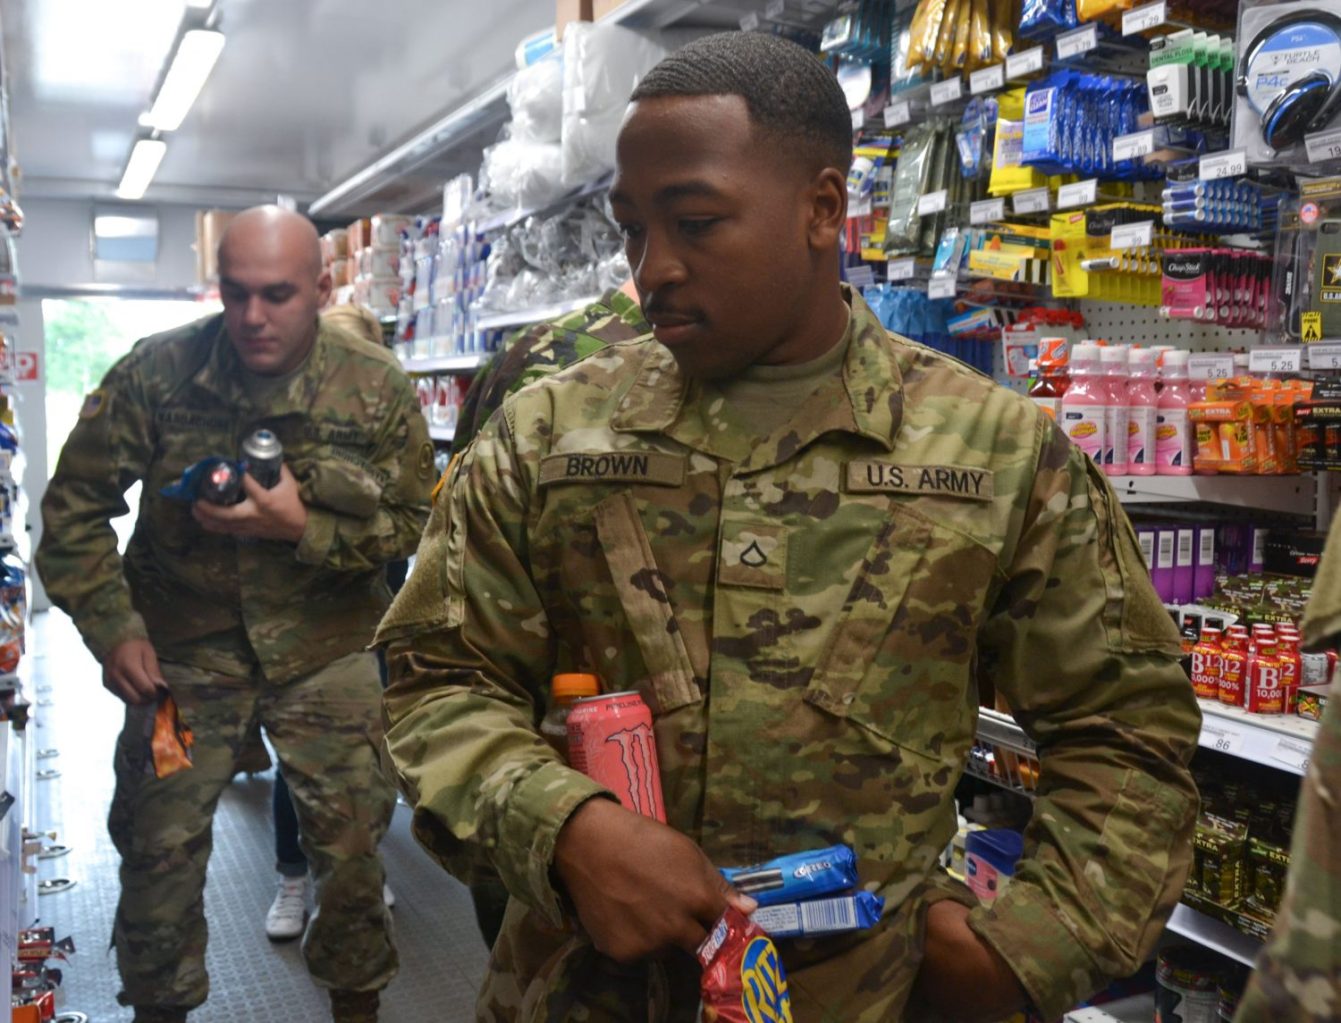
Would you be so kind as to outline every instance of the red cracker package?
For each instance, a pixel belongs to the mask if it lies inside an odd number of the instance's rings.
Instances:
[[[734,908],[728,908],[696,953],[704,971],[701,984],[702,1023],[792,1023],[792,1014],[784,967],[776,948],[767,933]]]

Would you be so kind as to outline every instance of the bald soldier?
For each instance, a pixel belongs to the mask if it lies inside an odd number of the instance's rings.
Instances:
[[[35,560],[54,603],[69,613],[102,668],[104,686],[126,703],[125,725],[115,754],[116,790],[108,825],[121,858],[122,890],[112,934],[122,981],[119,1002],[133,1007],[136,1023],[177,1023],[208,997],[203,896],[215,808],[253,721],[265,725],[296,803],[304,848],[316,877],[316,905],[302,946],[312,977],[329,992],[336,1023],[375,1021],[379,994],[397,970],[378,851],[395,799],[377,769],[380,688],[375,658],[364,649],[389,601],[384,565],[412,551],[428,515],[434,456],[411,384],[389,352],[317,319],[331,288],[312,225],[298,214],[261,206],[238,215],[220,242],[222,314],[140,341],[86,399],[43,502],[44,536]],[[190,465],[208,456],[238,457],[242,441],[259,427],[274,431],[285,449],[280,481],[270,491],[244,476],[245,498],[230,507],[174,500],[162,494]],[[196,740],[190,768],[156,778],[149,740],[157,704],[170,693]],[[135,532],[122,559],[110,521],[128,510],[123,494],[137,481],[144,483]],[[241,1009],[248,994],[228,990],[228,1008]]]

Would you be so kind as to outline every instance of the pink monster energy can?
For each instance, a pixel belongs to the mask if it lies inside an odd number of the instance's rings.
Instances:
[[[621,692],[576,700],[567,720],[570,765],[613,791],[626,809],[665,823],[666,819],[651,712],[637,692]]]

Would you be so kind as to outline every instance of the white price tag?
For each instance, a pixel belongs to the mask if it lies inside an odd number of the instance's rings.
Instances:
[[[911,119],[910,104],[906,101],[900,101],[885,107],[883,113],[884,125],[888,128],[898,127],[907,124]]]
[[[1005,200],[1001,198],[973,202],[970,206],[970,225],[978,225],[1004,219],[1005,215]]]
[[[1155,134],[1154,129],[1147,129],[1135,133],[1116,137],[1113,141],[1113,160],[1117,162],[1139,158],[1153,153],[1155,148]]]
[[[1308,161],[1313,164],[1332,160],[1341,159],[1341,129],[1330,130],[1306,135],[1304,139]]]
[[[1059,187],[1057,205],[1058,209],[1064,209],[1093,204],[1097,201],[1097,179],[1091,179]]]
[[[911,279],[915,276],[915,260],[912,256],[888,261],[887,266],[887,281],[899,281]]]
[[[751,12],[741,17],[739,22],[741,30],[747,32],[753,31],[759,28],[760,22],[760,18],[758,12]]]
[[[1050,207],[1050,201],[1049,190],[1045,187],[1016,192],[1013,197],[1013,209],[1016,214],[1025,214],[1047,212]]]
[[[1249,369],[1255,374],[1261,373],[1282,374],[1298,373],[1302,368],[1302,349],[1297,347],[1272,347],[1252,348],[1249,353]]]
[[[1056,38],[1056,48],[1058,60],[1065,60],[1079,56],[1098,48],[1098,29],[1096,24],[1089,24],[1081,28],[1066,33]]]
[[[863,126],[865,122],[865,114],[863,109],[858,109],[851,112],[852,120],[852,126],[854,131],[860,130]]]
[[[1227,754],[1238,754],[1242,749],[1244,742],[1244,734],[1236,727],[1218,720],[1212,722],[1207,715],[1203,720],[1199,745]]]
[[[1341,370],[1341,344],[1315,344],[1308,345],[1309,367],[1314,370]]]
[[[1127,36],[1141,33],[1159,27],[1167,21],[1167,5],[1164,1],[1150,4],[1125,12],[1122,20],[1123,34]]]
[[[1001,64],[997,64],[973,72],[970,76],[970,93],[976,95],[994,90],[998,90],[1004,87],[1006,75],[1005,66]]]
[[[955,276],[947,275],[933,275],[928,284],[927,295],[931,300],[951,298],[955,297],[957,290],[957,280]]]
[[[918,216],[924,216],[942,212],[946,209],[948,202],[948,191],[943,189],[936,192],[925,194],[919,197],[917,207]]]
[[[1190,379],[1200,381],[1222,379],[1232,377],[1234,370],[1233,359],[1232,355],[1210,354],[1192,354],[1188,360],[1188,375]]]
[[[1201,157],[1199,163],[1199,178],[1203,180],[1214,180],[1242,176],[1247,173],[1247,158],[1245,149],[1239,149]]]
[[[848,208],[847,215],[848,220],[858,219],[870,216],[873,211],[873,200],[870,196],[850,204]]]
[[[776,20],[784,15],[786,8],[786,0],[771,0],[765,7],[765,17],[769,20]]]
[[[957,77],[932,85],[930,91],[930,101],[933,106],[939,106],[949,104],[961,99],[963,94],[962,79]]]
[[[1146,221],[1137,223],[1115,226],[1112,231],[1110,244],[1113,249],[1128,249],[1152,245],[1153,239],[1153,229],[1154,225],[1152,221]]]
[[[1006,62],[1006,77],[1013,79],[1042,71],[1044,63],[1044,54],[1041,46],[1036,46],[1021,53],[1008,56]]]
[[[1270,756],[1275,761],[1302,775],[1307,772],[1311,756],[1312,744],[1306,739],[1280,738]]]

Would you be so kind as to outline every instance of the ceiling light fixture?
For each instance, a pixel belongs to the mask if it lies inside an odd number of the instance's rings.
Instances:
[[[147,116],[148,125],[159,131],[174,131],[179,127],[196,99],[219,57],[225,38],[221,32],[204,29],[194,29],[183,34],[173,55],[167,72]]]
[[[166,142],[155,139],[140,139],[135,143],[116,193],[119,198],[130,200],[138,200],[143,196],[154,176],[166,152]]]

